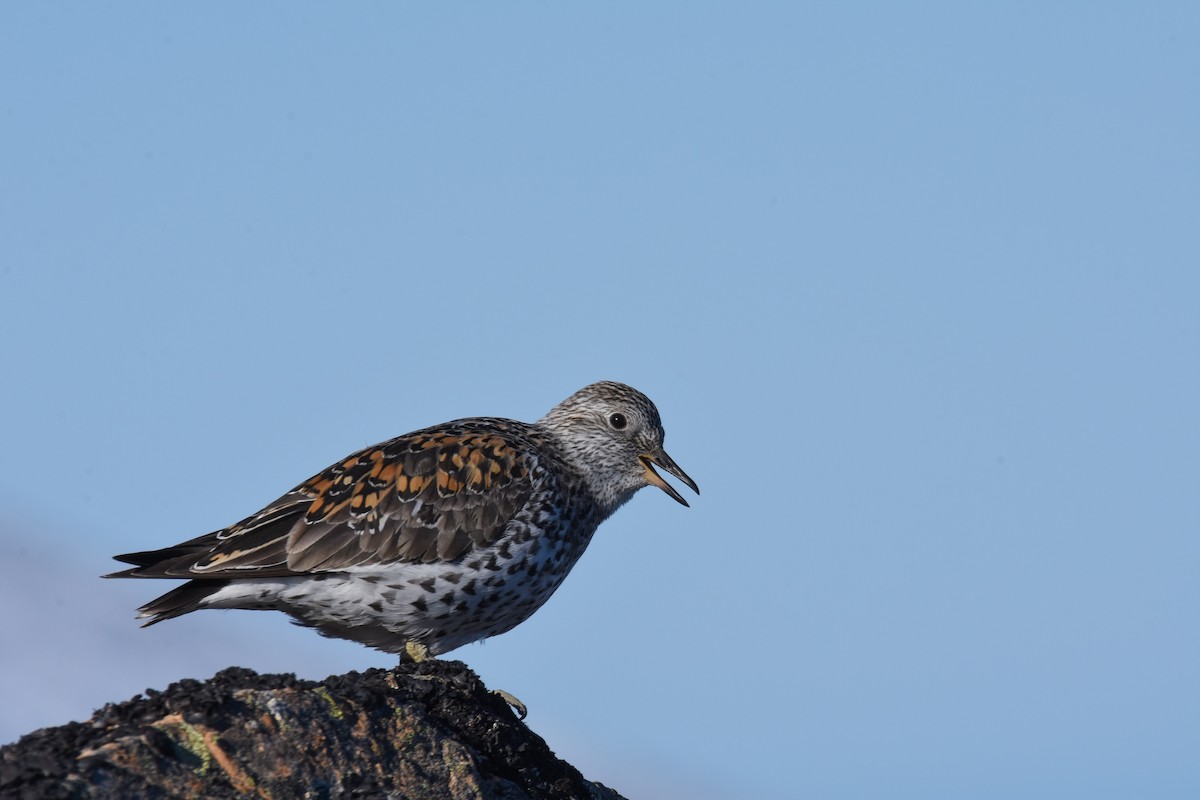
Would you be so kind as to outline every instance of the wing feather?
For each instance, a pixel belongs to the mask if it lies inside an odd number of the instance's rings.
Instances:
[[[417,432],[359,451],[322,471],[256,514],[228,528],[161,550],[116,557],[136,567],[118,574],[130,577],[187,577],[194,578],[276,577],[394,562],[428,563],[454,560],[495,541],[533,493],[536,456],[523,431],[513,429],[520,424],[497,420],[470,420]]]

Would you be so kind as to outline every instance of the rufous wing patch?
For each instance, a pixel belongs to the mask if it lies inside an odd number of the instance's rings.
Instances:
[[[306,481],[296,490],[312,498],[301,523],[290,533],[287,546],[289,568],[298,571],[329,570],[393,560],[423,562],[454,559],[473,548],[494,541],[531,492],[530,456],[495,432],[433,430],[404,437],[359,452]]]

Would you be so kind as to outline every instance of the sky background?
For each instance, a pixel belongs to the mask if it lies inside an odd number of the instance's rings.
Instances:
[[[391,665],[394,658],[293,627],[282,614],[205,612],[140,631],[133,610],[174,583],[101,581],[114,553],[165,546],[235,522],[349,451],[429,424],[478,413],[534,420],[575,389],[600,378],[630,382],[659,404],[670,453],[702,486],[689,510],[648,489],[606,523],[558,594],[518,630],[452,654],[530,706],[529,725],[585,774],[635,798],[1193,798],[1200,795],[1200,14],[1195,3],[670,3],[577,4],[4,4],[0,11],[0,366],[0,740],[89,715],[100,704],[233,665],[312,677]]]

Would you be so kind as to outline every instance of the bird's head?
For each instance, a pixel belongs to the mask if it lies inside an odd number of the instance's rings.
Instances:
[[[580,390],[553,408],[538,424],[556,439],[570,464],[583,476],[592,493],[607,515],[612,513],[638,490],[649,485],[657,486],[682,505],[688,505],[682,495],[655,470],[656,465],[680,480],[698,494],[698,486],[663,450],[664,432],[659,414],[655,406],[644,394],[624,384],[606,381],[592,384]]]

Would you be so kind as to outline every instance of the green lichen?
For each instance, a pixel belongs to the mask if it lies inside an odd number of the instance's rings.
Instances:
[[[396,733],[396,746],[403,752],[412,747],[418,736],[419,720],[403,707],[395,707],[392,712],[399,728]]]
[[[195,774],[202,777],[206,775],[211,765],[213,758],[202,733],[193,726],[185,721],[181,720],[163,724],[159,727],[170,727],[178,731],[179,735],[177,742],[182,749],[196,757],[200,763],[192,770]]]
[[[337,704],[326,688],[321,685],[313,689],[314,693],[323,698],[329,705],[331,710],[330,712],[335,719],[341,720],[344,716],[343,712]]]
[[[284,713],[287,709],[286,704],[276,697],[270,697],[265,704],[266,709],[279,727],[281,733],[286,733],[290,728]]]

